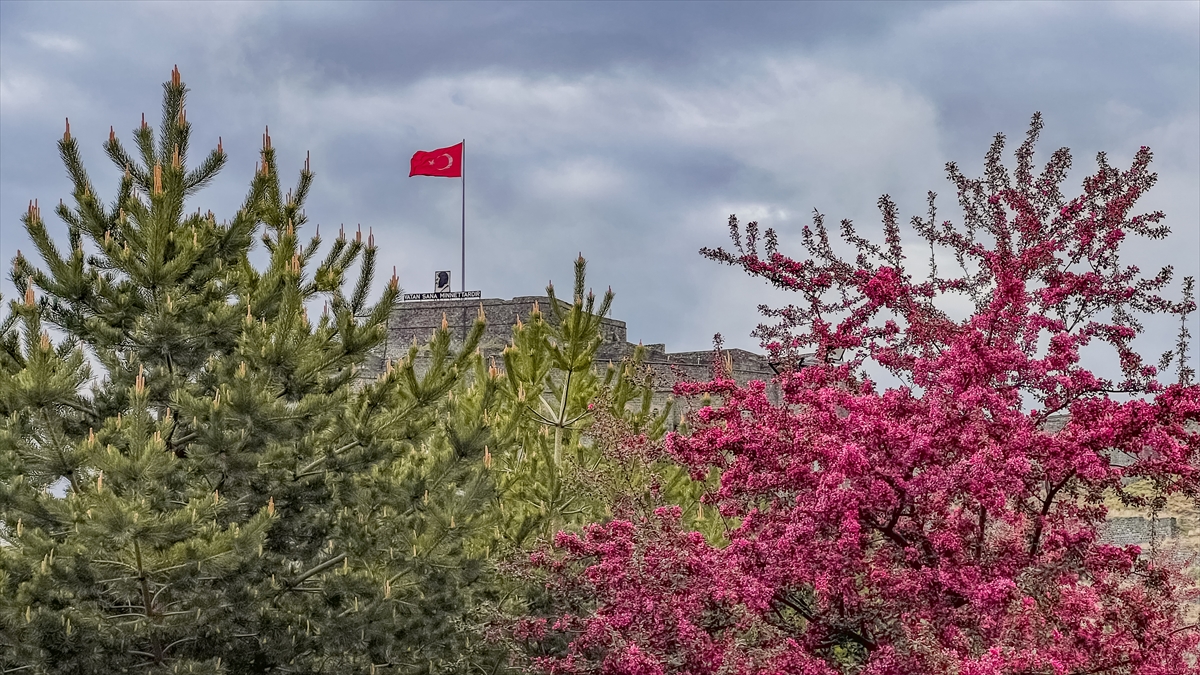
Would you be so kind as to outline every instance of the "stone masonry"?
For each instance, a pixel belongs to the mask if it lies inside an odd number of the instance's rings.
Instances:
[[[420,345],[426,344],[445,319],[456,341],[464,340],[482,307],[487,320],[487,326],[480,348],[485,358],[496,357],[497,364],[501,364],[500,353],[511,340],[512,328],[519,317],[525,321],[537,303],[547,320],[553,320],[549,296],[520,296],[508,300],[491,298],[401,302],[389,318],[387,338],[381,350],[365,364],[364,377],[376,376],[383,370],[385,359],[398,360],[406,356],[414,340]],[[654,406],[662,409],[675,383],[682,379],[705,380],[710,379],[715,357],[713,350],[670,353],[664,344],[647,344],[645,364],[654,370]],[[607,317],[601,321],[602,345],[598,354],[598,361],[617,363],[633,354],[636,344],[629,341],[625,322]],[[764,356],[740,349],[728,349],[723,352],[732,368],[734,379],[742,383],[754,380],[770,381],[775,372]],[[560,300],[560,305],[564,310],[570,307]]]

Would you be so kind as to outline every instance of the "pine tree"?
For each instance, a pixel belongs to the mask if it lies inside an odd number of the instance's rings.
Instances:
[[[189,211],[188,202],[227,161],[220,142],[196,168],[188,169],[189,134],[183,85],[177,69],[164,87],[163,118],[157,133],[144,123],[133,133],[138,152],[131,156],[111,132],[104,151],[123,172],[114,203],[105,207],[87,177],[77,140],[67,130],[58,148],[74,185],[73,206],[60,204],[55,213],[66,223],[69,249],[61,253],[35,203],[23,219],[41,263],[17,254],[11,279],[26,290],[0,326],[0,666],[36,672],[312,672],[442,672],[469,651],[455,623],[484,571],[481,557],[465,555],[471,525],[491,495],[483,466],[492,434],[483,414],[501,385],[478,366],[479,321],[463,346],[454,347],[444,326],[429,344],[433,364],[418,376],[411,355],[374,381],[363,382],[356,369],[380,340],[399,291],[395,277],[375,303],[368,302],[377,251],[371,236],[339,234],[323,255],[320,235],[301,240],[305,202],[313,177],[307,160],[294,189],[285,193],[268,133],[245,201],[232,219],[219,224],[212,212]],[[256,269],[248,256],[257,233],[268,251],[267,266]],[[324,302],[326,310],[313,322],[306,309]]]
[[[131,154],[111,131],[103,150],[122,172],[114,202],[104,205],[84,168],[79,142],[67,130],[58,146],[73,187],[73,200],[54,209],[67,228],[63,251],[33,202],[23,221],[37,249],[36,262],[18,252],[10,279],[24,291],[0,321],[0,665],[33,673],[454,672],[505,667],[506,653],[480,641],[479,618],[497,606],[524,608],[542,602],[541,593],[498,567],[512,554],[525,555],[557,530],[608,517],[614,492],[656,491],[700,517],[697,500],[705,487],[661,459],[661,439],[669,410],[653,410],[644,349],[620,364],[597,364],[601,323],[614,297],[585,294],[585,261],[577,260],[572,303],[561,302],[549,287],[550,307],[517,324],[501,365],[484,363],[477,351],[485,326],[483,314],[461,344],[445,326],[372,380],[358,370],[381,341],[400,289],[394,276],[374,303],[369,299],[378,251],[371,232],[305,237],[305,205],[314,177],[307,158],[294,188],[284,188],[268,132],[245,199],[229,221],[189,204],[227,163],[221,142],[189,169],[190,130],[185,111],[186,90],[176,69],[164,87],[162,123],[138,125]],[[267,263],[256,267],[249,254],[257,239],[265,246]]]
[[[511,344],[502,352],[502,365],[493,362],[486,373],[480,363],[477,379],[493,379],[500,385],[495,404],[489,410],[494,441],[485,460],[494,485],[490,508],[478,516],[481,525],[471,547],[489,559],[493,577],[476,592],[471,611],[463,618],[468,633],[488,640],[476,648],[468,664],[478,672],[514,672],[507,645],[495,640],[497,626],[511,622],[511,617],[540,613],[555,603],[541,580],[526,575],[523,566],[531,554],[537,556],[558,532],[578,530],[588,523],[609,520],[630,508],[629,500],[679,504],[688,523],[719,541],[725,528],[719,519],[705,518],[699,501],[713,485],[693,478],[665,455],[662,442],[672,407],[653,407],[654,373],[645,362],[646,350],[640,345],[618,363],[601,363],[601,324],[615,298],[610,288],[599,300],[586,289],[586,260],[581,256],[576,261],[571,303],[559,299],[552,284],[547,287],[548,309],[537,306],[513,327]]]
[[[512,343],[502,352],[503,370],[492,368],[501,385],[496,427],[503,451],[496,453],[497,503],[493,513],[500,547],[527,548],[547,539],[560,529],[607,516],[613,481],[638,482],[641,489],[663,481],[656,468],[641,462],[618,468],[602,446],[613,437],[611,427],[621,427],[621,438],[637,436],[651,444],[662,438],[671,412],[669,404],[661,410],[653,408],[653,373],[644,363],[646,352],[640,345],[620,363],[600,364],[598,356],[602,343],[601,324],[615,297],[610,288],[599,301],[586,287],[586,261],[581,255],[576,261],[571,303],[559,299],[552,284],[547,287],[548,312],[536,305],[525,321],[518,321],[512,330]]]

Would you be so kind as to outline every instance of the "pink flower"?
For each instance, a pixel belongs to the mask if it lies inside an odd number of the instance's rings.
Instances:
[[[926,278],[906,272],[896,207],[882,197],[884,243],[872,245],[844,224],[844,237],[860,254],[850,262],[834,254],[821,216],[803,232],[804,260],[774,252],[764,260],[731,218],[737,251],[707,250],[705,254],[798,293],[794,305],[767,313],[780,323],[757,330],[772,357],[799,364],[799,351],[857,350],[843,363],[816,363],[781,371],[777,399],[761,381],[740,386],[729,380],[679,384],[678,396],[710,396],[713,402],[689,417],[690,435],[670,434],[665,451],[696,480],[719,470],[720,482],[706,498],[731,525],[721,546],[685,529],[677,506],[555,537],[558,584],[574,591],[560,609],[579,623],[563,651],[534,663],[543,672],[625,674],[775,673],[893,675],[951,672],[967,675],[1117,672],[1134,675],[1193,672],[1200,649],[1200,633],[1184,621],[1184,606],[1198,597],[1197,585],[1168,560],[1143,559],[1141,549],[1103,543],[1100,495],[1124,492],[1127,477],[1147,477],[1182,495],[1200,494],[1200,386],[1161,382],[1130,345],[1141,329],[1119,317],[1134,308],[1185,315],[1195,304],[1163,302],[1164,276],[1147,279],[1119,263],[1119,248],[1133,235],[1149,233],[1162,214],[1129,215],[1137,198],[1154,182],[1144,147],[1128,171],[1104,168],[1085,181],[1084,194],[1065,204],[1046,203],[1070,162],[1066,152],[1056,153],[1040,178],[1025,168],[1013,179],[999,163],[999,144],[989,153],[988,180],[973,180],[949,169],[972,228],[914,223],[927,244],[944,248],[968,270],[959,276]],[[1122,373],[1117,381],[1088,371],[1079,354],[1095,345],[1115,349]],[[904,384],[878,390],[859,366],[868,359]],[[965,294],[976,311],[959,321],[948,316],[939,300],[958,302]],[[1041,122],[1039,117],[1019,156],[1028,157]]]

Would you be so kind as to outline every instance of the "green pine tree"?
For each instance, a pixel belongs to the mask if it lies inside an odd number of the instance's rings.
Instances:
[[[135,129],[136,156],[128,154],[113,133],[104,148],[123,174],[114,203],[103,205],[84,170],[78,143],[68,132],[58,146],[74,186],[73,205],[55,209],[67,227],[68,250],[62,252],[33,204],[23,221],[38,251],[38,264],[18,253],[11,279],[26,290],[0,325],[0,667],[33,673],[447,672],[470,652],[470,635],[456,627],[487,567],[466,549],[493,493],[484,463],[493,436],[485,413],[501,392],[499,377],[469,378],[481,370],[475,349],[484,328],[480,321],[462,346],[454,347],[445,328],[432,337],[430,367],[417,376],[412,356],[367,383],[356,370],[380,340],[399,291],[394,277],[374,304],[368,301],[377,251],[370,237],[340,235],[326,248],[318,235],[302,241],[305,202],[313,177],[307,162],[294,189],[284,192],[268,134],[244,205],[225,223],[187,204],[226,162],[220,143],[196,168],[188,169],[189,126],[184,110],[186,90],[176,70],[164,87],[162,124]],[[269,252],[266,267],[255,267],[248,256],[257,233]],[[306,309],[324,303],[326,310],[313,322]]]
[[[496,567],[512,555],[544,544],[556,531],[607,518],[613,494],[647,493],[683,505],[691,520],[702,522],[697,500],[706,485],[643,455],[621,453],[622,444],[660,441],[669,410],[654,410],[644,349],[619,364],[599,364],[600,325],[613,300],[585,293],[585,262],[577,260],[572,302],[561,302],[549,287],[550,306],[516,325],[502,364],[485,364],[477,351],[485,326],[482,314],[465,341],[456,344],[445,326],[374,379],[358,371],[380,342],[400,291],[394,277],[374,303],[369,299],[378,251],[371,236],[306,237],[304,207],[313,179],[307,160],[293,189],[284,189],[268,133],[245,200],[229,221],[189,205],[227,161],[220,143],[191,169],[184,86],[176,69],[164,87],[162,123],[135,129],[132,155],[111,132],[103,149],[123,174],[113,203],[103,204],[85,172],[78,141],[67,132],[58,146],[72,182],[73,200],[54,209],[67,228],[64,250],[32,203],[23,221],[37,249],[36,261],[17,253],[11,279],[24,293],[0,320],[0,669],[34,673],[497,672],[506,662],[502,649],[483,642],[478,623],[488,608],[539,603],[539,591]],[[265,266],[250,262],[256,239],[266,247]],[[307,311],[325,306],[315,321]]]
[[[546,288],[549,299],[548,316],[536,305],[526,320],[514,325],[511,344],[503,351],[502,402],[499,414],[507,451],[497,454],[498,501],[495,515],[500,544],[523,549],[561,529],[604,517],[602,496],[582,487],[581,481],[600,472],[604,455],[589,433],[598,414],[626,421],[629,433],[645,433],[654,438],[661,437],[669,410],[653,410],[651,373],[640,368],[645,352],[640,346],[629,361],[604,367],[596,361],[602,342],[601,321],[609,312],[614,296],[609,289],[597,305],[595,294],[586,291],[586,261],[581,257],[576,260],[572,303],[559,300],[552,284]]]
[[[656,493],[658,499],[683,506],[689,520],[704,519],[698,503],[708,484],[692,480],[671,462],[661,462],[661,441],[671,414],[670,402],[660,410],[653,407],[654,373],[645,363],[646,351],[640,344],[619,363],[601,363],[599,356],[602,344],[601,321],[609,312],[614,296],[610,288],[600,300],[586,290],[586,261],[580,256],[575,262],[574,287],[570,304],[557,298],[553,285],[546,287],[550,305],[546,313],[536,306],[526,320],[514,325],[511,344],[504,350],[496,434],[504,441],[504,451],[496,456],[497,503],[493,516],[500,545],[520,550],[548,540],[557,531],[612,517],[608,507],[622,496]]]
[[[552,603],[538,577],[525,574],[522,566],[532,551],[551,544],[557,532],[628,515],[637,506],[679,504],[690,526],[717,540],[727,529],[712,510],[706,519],[699,501],[715,481],[696,481],[662,455],[662,442],[672,407],[654,408],[654,374],[645,362],[646,350],[639,345],[619,363],[601,362],[602,322],[615,298],[610,288],[599,300],[586,289],[586,260],[576,259],[571,303],[558,299],[553,285],[547,286],[548,310],[535,306],[527,318],[513,326],[511,343],[502,353],[502,365],[477,366],[476,380],[495,380],[500,385],[495,403],[489,410],[493,444],[485,461],[494,485],[490,510],[480,514],[471,552],[484,554],[496,571],[474,594],[473,610],[467,614],[468,634],[476,635]],[[510,662],[502,644],[477,649],[467,663],[474,672],[502,672]]]

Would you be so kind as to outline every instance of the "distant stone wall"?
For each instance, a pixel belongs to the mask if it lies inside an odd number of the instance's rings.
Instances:
[[[481,345],[485,356],[498,355],[511,340],[512,329],[518,319],[527,320],[536,303],[547,318],[551,318],[549,307],[551,300],[545,296],[521,296],[509,300],[495,299],[466,299],[401,302],[389,317],[387,326],[388,334],[379,359],[398,359],[406,355],[413,341],[422,346],[428,342],[441,325],[444,317],[455,339],[461,341],[465,339],[482,308],[488,323]],[[624,322],[605,317],[600,325],[605,342],[625,343],[626,339],[626,326]]]
[[[1107,520],[1101,534],[1103,542],[1121,546],[1139,544],[1147,545],[1153,543],[1160,543],[1176,537],[1178,532],[1177,519],[1172,517],[1152,519],[1141,517],[1114,517]]]
[[[549,296],[521,296],[510,299],[462,299],[401,302],[387,320],[387,337],[383,345],[364,365],[363,378],[375,377],[384,370],[386,360],[399,360],[405,357],[414,341],[419,345],[425,345],[440,327],[444,318],[455,339],[464,340],[482,308],[488,324],[480,348],[485,359],[495,358],[498,365],[502,367],[501,352],[511,341],[512,329],[518,319],[527,320],[536,303],[546,319],[553,321]],[[675,384],[682,380],[707,380],[711,378],[715,355],[713,350],[669,353],[664,344],[646,345],[646,363],[654,372],[654,406],[660,409],[665,406]],[[636,344],[629,342],[625,322],[605,317],[601,323],[602,343],[597,361],[617,363],[633,354]],[[775,372],[764,356],[740,349],[723,350],[723,357],[728,357],[734,379],[743,384],[752,380],[770,381]],[[560,300],[560,306],[565,310],[570,306]],[[419,355],[417,365],[419,371],[423,361]]]

